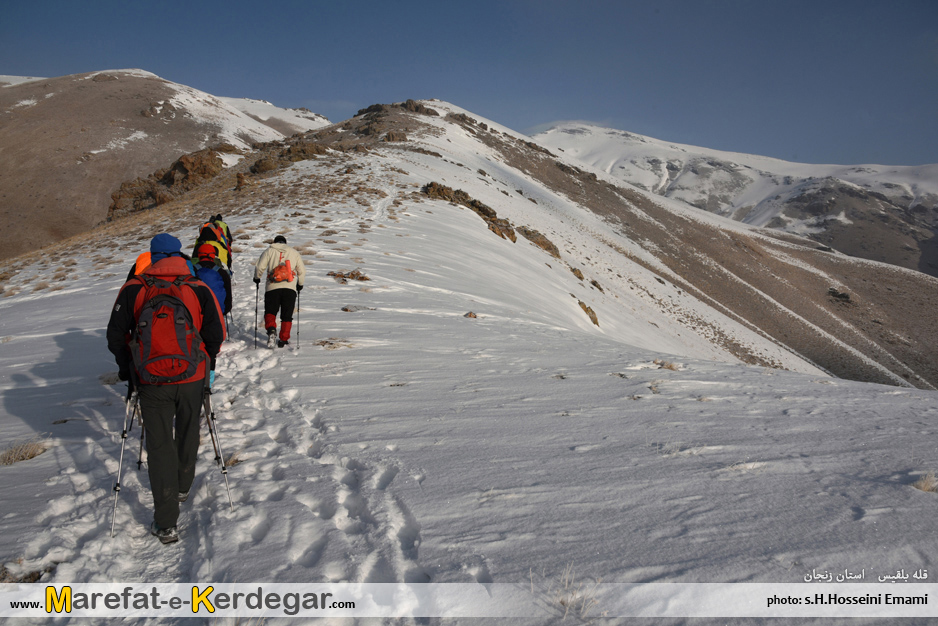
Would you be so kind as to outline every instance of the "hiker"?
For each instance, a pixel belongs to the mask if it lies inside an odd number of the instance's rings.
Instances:
[[[145,252],[140,254],[131,268],[126,279],[128,281],[141,274],[155,262],[168,256],[177,256],[181,257],[188,262],[191,274],[195,276],[195,270],[191,263],[190,258],[181,252],[181,242],[174,237],[168,234],[161,234],[156,236],[151,240],[149,252]]]
[[[230,230],[226,222],[225,223],[221,214],[217,214],[211,219],[212,223],[216,225],[222,232],[225,236],[227,240],[229,248],[230,248],[233,241]]]
[[[259,290],[260,278],[266,276],[264,307],[264,324],[268,337],[267,346],[273,348],[275,341],[278,348],[288,345],[291,332],[293,316],[298,294],[303,288],[305,269],[301,256],[296,250],[288,246],[284,236],[279,235],[274,238],[274,243],[262,253],[256,264],[254,282]],[[279,336],[277,336],[277,316],[279,310],[281,323]]]
[[[148,460],[148,471],[154,503],[154,518],[149,531],[164,544],[178,541],[177,523],[180,503],[186,501],[194,479],[199,440],[200,413],[204,394],[214,375],[212,365],[226,336],[220,308],[211,288],[191,275],[191,267],[181,255],[156,253],[153,264],[122,287],[112,309],[106,332],[109,350],[114,354],[119,370],[119,379],[128,383],[139,394]],[[179,240],[167,234],[156,235],[151,243],[151,250],[181,248]]]
[[[196,257],[198,248],[203,244],[207,243],[215,246],[218,252],[218,257],[231,274],[232,258],[230,232],[227,225],[221,219],[221,214],[209,218],[201,227],[193,249],[193,257]]]
[[[230,275],[218,258],[218,251],[216,247],[207,243],[201,245],[197,250],[197,257],[196,276],[212,289],[225,317],[232,310],[232,292]]]

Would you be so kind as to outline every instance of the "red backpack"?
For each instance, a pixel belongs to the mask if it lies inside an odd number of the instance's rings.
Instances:
[[[136,329],[129,344],[139,381],[143,384],[166,384],[182,382],[197,376],[201,363],[208,357],[202,348],[202,341],[190,307],[194,303],[200,323],[201,316],[195,291],[186,284],[192,277],[180,275],[171,280],[145,274],[137,277],[144,285],[137,297],[135,304]]]
[[[282,251],[280,254],[280,262],[269,274],[269,282],[273,282],[277,283],[282,282],[291,282],[295,279],[296,273],[291,269],[291,260],[282,261],[283,257]]]

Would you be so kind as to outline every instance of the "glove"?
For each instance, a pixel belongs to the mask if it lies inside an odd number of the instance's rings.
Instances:
[[[122,368],[121,368],[118,373],[118,377],[119,381],[125,381],[129,380],[130,376],[129,370]]]
[[[261,284],[260,283],[260,279],[256,277],[253,280],[253,282],[257,285]]]
[[[215,371],[210,371],[210,378],[209,387],[212,388],[214,384],[215,376]]]
[[[301,292],[304,286],[302,285],[297,285],[297,292]]]

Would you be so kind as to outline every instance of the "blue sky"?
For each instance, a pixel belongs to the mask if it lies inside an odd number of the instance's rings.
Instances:
[[[590,121],[670,141],[811,163],[919,165],[938,162],[938,0],[773,0],[654,0],[630,1],[560,0],[384,1],[226,2],[157,3],[132,1],[61,2],[0,0],[0,74],[54,76],[108,69],[139,68],[216,95],[264,99],[284,107],[306,107],[338,122],[371,104],[437,97],[524,133],[561,119]]]

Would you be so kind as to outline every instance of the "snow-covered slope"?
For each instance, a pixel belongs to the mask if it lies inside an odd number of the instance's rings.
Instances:
[[[938,166],[822,165],[794,163],[766,157],[726,152],[662,141],[624,131],[580,123],[563,123],[534,136],[539,143],[584,161],[630,184],[702,209],[757,226],[768,226],[789,232],[810,236],[853,255],[890,262],[936,275],[938,256],[932,248],[938,221]],[[857,234],[863,230],[876,230],[869,234]]]
[[[244,98],[232,98],[218,97],[219,100],[241,112],[277,130],[286,136],[319,128],[329,125],[329,120],[304,108],[286,109],[276,106],[266,101]]]
[[[864,571],[867,583],[900,570],[934,570],[935,496],[911,485],[934,468],[938,392],[835,379],[688,286],[652,242],[587,208],[543,179],[536,159],[520,170],[509,162],[536,150],[507,129],[443,102],[425,102],[438,116],[393,110],[309,136],[326,150],[262,175],[248,176],[247,162],[234,166],[248,181],[235,191],[233,170],[198,191],[198,201],[183,199],[148,213],[112,223],[38,258],[7,263],[0,307],[0,441],[5,443],[47,432],[47,453],[0,469],[0,557],[10,580],[43,571],[41,582],[394,583],[522,583],[538,593],[538,613],[512,623],[555,624],[567,611],[556,592],[566,571],[586,582],[799,583],[814,572]],[[233,333],[222,349],[213,399],[223,449],[239,461],[229,469],[233,512],[205,436],[193,495],[183,508],[179,544],[163,546],[146,532],[152,512],[146,472],[137,470],[138,446],[128,444],[114,539],[109,534],[125,392],[103,338],[108,311],[130,265],[152,235],[165,231],[191,242],[205,213],[221,212],[235,234]],[[278,232],[303,254],[308,269],[290,349],[255,347],[258,295],[251,280],[252,264]],[[536,230],[558,246],[559,259],[524,237],[502,239],[469,205],[432,198],[422,191],[431,182],[462,190],[514,225]],[[755,255],[759,232],[708,214],[699,225],[709,237],[719,227]],[[728,345],[788,370],[742,364]],[[610,610],[612,600],[597,593],[590,617]],[[375,132],[402,131],[408,141],[374,141]],[[331,275],[358,269],[369,280],[341,282]],[[798,244],[788,245],[791,266],[808,264]],[[653,225],[666,217],[651,206],[643,219]],[[725,608],[743,610],[750,599],[741,597]],[[866,263],[870,275],[881,276],[879,264]],[[595,325],[580,303],[595,311]]]

